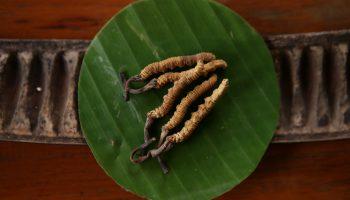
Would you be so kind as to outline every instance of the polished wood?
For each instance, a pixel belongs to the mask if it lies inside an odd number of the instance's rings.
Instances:
[[[0,20],[1,18],[0,38],[66,38],[91,39],[108,19],[125,6],[132,0],[105,0],[101,1],[91,0],[70,1],[66,0],[0,0]],[[290,0],[219,0],[223,3],[238,13],[251,23],[257,30],[263,34],[275,34],[320,31],[350,28],[350,9],[349,11],[350,0],[304,0],[300,1]]]
[[[7,199],[110,199],[139,199],[134,195],[125,191],[111,180],[95,162],[87,146],[57,145],[52,145],[6,142],[0,142],[0,199]],[[288,144],[272,144],[269,148],[258,168],[247,180],[221,197],[221,199],[299,199],[350,199],[350,140]],[[91,39],[106,21],[114,14],[131,1],[127,0],[105,0],[101,1],[91,0],[72,1],[62,0],[0,0],[0,15],[1,21],[0,38],[35,38],[39,39],[48,38],[68,38]],[[289,0],[282,1],[274,0],[220,0],[225,4],[247,19],[262,34],[275,34],[333,30],[350,28],[350,0],[305,0],[301,1]]]
[[[87,146],[59,145],[38,144],[7,142],[0,142],[0,197],[7,197],[3,199],[68,199],[72,200],[79,199],[139,199],[138,197],[124,190],[105,175],[92,156]],[[255,172],[246,180],[235,188],[223,195],[220,199],[247,199],[251,200],[274,199],[331,199],[337,200],[350,198],[350,140],[340,140],[323,142],[286,144],[272,144]]]

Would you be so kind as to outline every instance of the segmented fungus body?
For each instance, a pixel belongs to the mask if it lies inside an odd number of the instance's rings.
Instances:
[[[204,52],[198,54],[186,56],[181,56],[173,57],[157,62],[152,63],[146,66],[139,74],[132,77],[125,81],[124,86],[124,94],[125,100],[128,100],[128,95],[130,91],[129,84],[132,82],[138,82],[143,81],[158,73],[163,73],[174,69],[177,67],[190,66],[195,64],[199,61],[208,62],[215,59],[215,55],[211,53]]]
[[[186,121],[184,126],[181,131],[176,134],[169,136],[168,136],[167,140],[172,143],[178,143],[183,141],[187,139],[194,131],[198,126],[199,124],[207,115],[212,109],[215,104],[220,97],[221,97],[228,87],[229,84],[228,79],[224,79],[221,83],[218,88],[214,90],[211,96],[205,98],[204,103],[198,106],[198,110],[195,112],[193,112],[190,119]]]
[[[124,96],[127,101],[129,93],[136,94],[142,93],[154,88],[158,89],[169,83],[174,83],[163,98],[163,103],[158,107],[147,113],[147,117],[144,129],[144,143],[140,146],[134,149],[131,154],[130,160],[135,163],[139,163],[151,157],[157,157],[159,163],[164,173],[169,172],[167,167],[161,158],[161,154],[171,149],[174,145],[187,139],[195,130],[203,119],[209,112],[228,86],[228,80],[224,79],[221,83],[218,88],[213,91],[212,95],[204,99],[204,103],[198,106],[198,110],[192,113],[190,119],[185,122],[184,126],[178,133],[168,136],[170,130],[174,128],[180,124],[184,118],[189,107],[193,102],[205,93],[213,88],[217,80],[217,75],[213,74],[208,80],[204,81],[187,94],[176,107],[176,110],[170,120],[163,126],[157,149],[153,149],[147,152],[146,151],[152,143],[156,141],[155,137],[150,138],[149,130],[155,119],[163,117],[171,110],[175,102],[182,92],[187,87],[200,77],[204,77],[218,69],[227,67],[226,61],[220,60],[214,60],[215,56],[210,53],[200,53],[195,55],[174,57],[158,62],[153,63],[145,67],[138,75],[134,76],[127,80],[124,73],[120,73],[120,77],[124,85]],[[143,81],[158,73],[164,73],[157,78],[153,78],[144,86],[137,89],[129,88],[130,82]],[[166,72],[173,70],[177,67],[190,66],[196,63],[198,64],[193,68],[179,72]],[[136,154],[140,157],[135,158]]]
[[[144,129],[144,134],[145,139],[149,137],[149,130],[151,126],[155,119],[160,118],[166,115],[171,109],[175,101],[184,89],[186,87],[196,80],[201,76],[206,76],[210,73],[214,72],[217,68],[226,68],[227,66],[226,62],[222,60],[216,60],[203,65],[203,62],[199,62],[196,67],[178,80],[174,82],[174,86],[168,90],[168,93],[163,97],[164,101],[163,101],[162,105],[151,111],[147,113],[147,117]]]
[[[130,88],[128,89],[128,93],[135,94],[139,94],[155,88],[155,89],[159,89],[163,87],[168,83],[172,83],[178,80],[182,77],[195,73],[195,68],[194,68],[180,72],[168,72],[159,76],[158,78],[154,78],[151,80],[144,86],[140,88],[136,89]],[[212,71],[222,65],[226,65],[226,63],[222,60],[214,60],[208,63],[207,63],[205,67],[206,67],[208,71]],[[120,75],[124,77],[125,76],[122,72]],[[126,78],[122,78],[123,81]]]
[[[129,93],[134,94],[138,94],[143,93],[147,91],[156,88],[154,89],[159,89],[166,85],[166,84],[175,82],[175,81],[179,80],[181,76],[183,76],[189,72],[191,70],[185,70],[187,71],[179,72],[170,72],[163,74],[157,78],[154,78],[148,82],[145,86],[142,87],[137,89],[129,88]]]
[[[153,118],[160,118],[167,114],[176,99],[183,90],[185,87],[189,85],[200,77],[202,76],[206,76],[210,73],[214,72],[216,69],[221,68],[226,68],[227,66],[226,62],[222,60],[215,60],[215,61],[205,64],[204,65],[201,61],[193,70],[190,70],[178,80],[174,82],[174,86],[168,90],[168,94],[163,97],[164,100],[161,106],[151,111],[146,115]]]
[[[211,96],[207,97],[204,99],[204,103],[198,106],[198,110],[192,113],[190,119],[186,121],[184,127],[177,133],[166,137],[166,139],[164,143],[157,149],[149,151],[149,154],[153,157],[159,156],[163,152],[167,151],[173,147],[173,144],[182,142],[192,135],[195,130],[198,126],[201,121],[205,118],[212,109],[215,104],[218,100],[224,93],[228,87],[229,84],[228,79],[224,79],[221,83],[218,88],[214,90]]]
[[[159,148],[151,150],[145,155],[136,160],[133,159],[133,153],[131,156],[131,160],[136,163],[139,163],[151,157],[157,157],[161,154],[171,149],[174,145],[174,144],[182,142],[191,136],[199,125],[199,124],[208,114],[212,109],[218,100],[224,93],[227,90],[229,83],[228,79],[224,79],[220,84],[218,88],[214,90],[212,94],[204,99],[204,103],[199,105],[197,111],[193,112],[190,119],[186,121],[184,127],[177,133],[166,137],[165,141]]]
[[[159,89],[169,83],[174,82],[178,80],[183,77],[191,75],[195,73],[196,73],[197,69],[195,68],[194,68],[181,72],[169,72],[164,74],[160,76],[156,79],[154,79],[156,82],[155,88]],[[204,64],[203,74],[205,75],[213,72],[217,69],[221,68],[225,68],[227,67],[227,63],[223,60],[214,60]]]
[[[194,89],[187,94],[176,107],[176,110],[173,115],[170,119],[162,128],[162,130],[159,141],[159,147],[163,142],[164,138],[168,135],[169,131],[179,125],[182,121],[185,116],[188,109],[191,104],[206,92],[210,90],[210,89],[214,87],[217,80],[217,75],[213,74],[210,78],[194,88]]]
[[[163,60],[164,61],[155,62],[146,66],[139,74],[140,78],[144,80],[150,77],[155,74],[159,73],[163,73],[174,69],[177,67],[190,66],[195,64],[200,61],[207,62],[208,62],[215,59],[215,55],[211,53],[204,52],[198,54],[186,56],[181,56],[173,57]]]

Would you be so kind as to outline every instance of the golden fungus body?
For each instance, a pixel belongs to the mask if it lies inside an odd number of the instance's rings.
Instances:
[[[120,76],[124,84],[124,96],[127,101],[129,93],[136,94],[142,93],[154,88],[159,89],[172,82],[173,84],[164,97],[161,105],[147,113],[147,119],[144,128],[144,144],[134,149],[131,154],[130,160],[135,163],[139,163],[151,157],[157,157],[159,163],[164,173],[168,173],[168,169],[162,160],[160,155],[169,150],[177,143],[184,141],[192,135],[201,122],[208,114],[212,109],[218,100],[223,94],[228,86],[228,79],[224,79],[217,88],[213,91],[211,95],[205,98],[203,103],[199,105],[197,111],[191,113],[191,117],[184,124],[181,130],[173,135],[169,135],[170,130],[181,124],[184,120],[189,107],[198,99],[206,93],[214,88],[218,78],[214,72],[219,69],[226,69],[227,63],[223,60],[215,60],[215,54],[203,52],[194,55],[173,57],[147,65],[139,74],[127,80],[122,72]],[[158,144],[158,148],[146,151],[152,143],[156,141],[155,137],[150,137],[149,129],[156,119],[161,118],[168,114],[173,107],[178,98],[181,96],[185,89],[201,77],[206,77],[210,75],[212,76],[198,85],[185,96],[176,107],[174,114],[162,128]],[[156,78],[151,79],[147,84],[142,87],[137,89],[129,88],[129,83],[146,80],[157,74],[162,74]],[[196,67],[178,72],[171,71],[178,67],[191,66],[196,64]],[[134,157],[138,155],[138,158]]]
[[[176,107],[176,110],[173,115],[170,119],[162,128],[161,137],[160,135],[159,144],[161,144],[162,143],[164,139],[167,135],[169,131],[177,126],[181,123],[185,116],[188,109],[191,104],[206,92],[210,90],[210,89],[214,87],[217,80],[217,75],[213,74],[210,78],[194,88],[194,89],[187,94]]]

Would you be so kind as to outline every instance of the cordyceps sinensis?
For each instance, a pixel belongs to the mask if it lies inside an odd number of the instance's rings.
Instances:
[[[172,83],[180,79],[180,78],[188,75],[194,73],[195,69],[196,68],[191,68],[191,69],[180,72],[168,72],[159,76],[158,78],[154,78],[151,80],[144,86],[140,88],[136,89],[130,88],[128,89],[129,93],[134,94],[138,94],[143,93],[149,90],[154,89],[159,89],[163,87],[169,83]],[[214,60],[206,64],[212,66],[215,68],[220,65],[224,65],[225,62],[222,60]]]
[[[194,89],[187,94],[176,107],[176,110],[173,115],[167,123],[162,127],[162,131],[159,139],[158,146],[160,146],[163,142],[164,138],[168,135],[170,130],[174,128],[180,124],[184,118],[188,109],[190,105],[205,93],[212,89],[214,87],[217,80],[217,75],[213,74],[210,78],[194,88]]]
[[[147,113],[147,117],[144,129],[145,138],[149,138],[149,130],[155,119],[161,118],[165,116],[172,108],[177,98],[180,96],[184,89],[200,77],[204,77],[218,69],[223,68],[224,70],[227,66],[226,62],[222,60],[215,60],[205,64],[201,61],[199,61],[195,68],[185,75],[180,78],[179,80],[175,81],[173,87],[169,89],[167,94],[163,97],[163,101],[162,105]]]
[[[205,98],[203,103],[199,105],[197,111],[192,113],[190,119],[186,121],[184,127],[178,132],[172,135],[167,136],[163,144],[156,149],[150,150],[146,155],[142,156],[137,159],[134,159],[135,151],[132,154],[130,158],[133,162],[138,163],[142,162],[151,157],[159,157],[163,153],[171,149],[174,145],[174,144],[182,142],[191,136],[199,125],[199,124],[208,114],[212,109],[218,100],[224,93],[227,89],[229,85],[228,79],[224,79],[220,84],[218,88],[215,89],[211,95]],[[156,139],[152,138],[153,142]]]
[[[134,90],[130,90],[129,85],[132,82],[139,82],[144,81],[151,77],[151,76],[173,70],[177,67],[191,66],[199,62],[200,60],[204,62],[208,62],[213,60],[215,59],[215,55],[211,53],[204,52],[193,55],[172,57],[158,62],[156,62],[152,63],[148,65],[143,69],[141,71],[139,74],[132,77],[125,81],[124,86],[124,96],[125,100],[128,100],[128,95],[130,92],[134,92]],[[121,73],[120,75],[121,75],[123,82],[125,79],[125,74]]]
[[[149,130],[155,119],[160,118],[166,115],[172,108],[175,101],[184,89],[200,77],[204,77],[218,69],[222,68],[223,69],[227,67],[226,61],[221,60],[215,60],[205,64],[201,61],[198,62],[195,68],[182,72],[179,77],[174,83],[173,87],[168,90],[168,94],[163,97],[164,100],[161,106],[147,113],[147,117],[144,129],[144,139],[145,143],[139,147],[133,150],[132,156],[141,149],[141,155],[143,155],[145,150],[149,144],[154,141],[149,134]],[[164,173],[169,172],[165,164],[158,155],[157,158]],[[167,81],[160,78],[160,85]],[[135,162],[132,158],[131,161]]]

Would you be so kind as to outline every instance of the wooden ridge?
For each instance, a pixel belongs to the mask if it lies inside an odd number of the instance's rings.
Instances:
[[[89,42],[88,40],[8,40],[2,39],[0,45],[0,140],[48,143],[77,144],[85,144],[79,125],[77,110],[77,84],[81,62]],[[265,37],[274,59],[281,92],[280,122],[272,142],[296,142],[350,138],[350,99],[349,52],[350,30],[300,34],[278,35]]]

